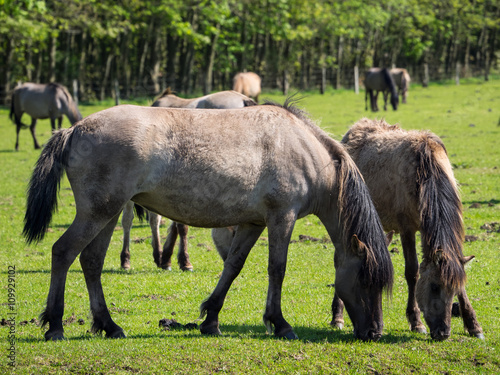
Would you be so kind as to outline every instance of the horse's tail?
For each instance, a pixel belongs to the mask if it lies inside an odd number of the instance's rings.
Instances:
[[[135,203],[134,204],[134,210],[136,215],[141,222],[145,219],[147,215],[146,214],[146,210],[141,206]]]
[[[26,211],[24,221],[23,235],[28,243],[37,242],[43,239],[57,206],[57,197],[61,181],[66,165],[67,149],[74,128],[70,128],[55,132],[44,148],[36,164],[28,186]]]
[[[15,90],[12,94],[11,101],[11,105],[9,115],[10,120],[12,121],[14,125],[18,125],[19,124],[22,128],[26,128],[29,126],[21,122],[21,118],[19,118],[16,114],[16,103],[15,105],[16,99],[16,92]]]
[[[441,273],[444,280],[456,287],[462,286],[465,281],[465,274],[461,261],[463,257],[462,249],[464,237],[464,228],[461,202],[457,186],[444,144],[435,134],[426,133],[417,153],[418,157],[417,168],[417,179],[419,190],[419,205],[422,241],[424,250],[423,258],[439,264],[441,268]]]

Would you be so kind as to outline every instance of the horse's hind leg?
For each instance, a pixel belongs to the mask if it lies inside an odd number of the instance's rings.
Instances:
[[[32,118],[32,122],[30,126],[30,131],[32,135],[34,142],[34,148],[36,149],[40,149],[40,146],[37,140],[35,132],[36,128],[37,119],[36,118]]]
[[[42,326],[49,324],[49,328],[45,335],[45,340],[58,340],[64,338],[63,332],[62,319],[64,311],[64,297],[65,285],[68,269],[78,255],[97,234],[100,229],[97,224],[88,220],[79,220],[78,214],[75,220],[68,229],[54,244],[52,248],[52,259],[50,289],[48,295],[46,307],[40,318]]]
[[[161,265],[162,252],[161,248],[160,235],[159,229],[161,221],[161,216],[153,212],[149,211],[149,222],[152,234],[153,259],[155,263],[159,268]]]
[[[172,222],[168,230],[167,238],[163,247],[161,258],[161,265],[160,263],[161,268],[171,271],[171,259],[177,238],[178,234],[177,222]]]
[[[186,271],[192,271],[193,267],[189,259],[189,255],[187,250],[188,248],[188,240],[187,235],[189,227],[187,225],[176,223],[179,236],[180,240],[179,246],[179,250],[177,256],[179,266],[181,270]]]
[[[344,319],[343,317],[344,303],[338,296],[336,292],[332,301],[332,307],[331,305],[332,313],[332,319],[330,323],[330,325],[339,329],[343,329],[344,325]]]
[[[123,243],[122,250],[120,255],[121,263],[121,267],[126,270],[130,269],[130,236],[134,215],[134,204],[131,200],[125,205],[122,216],[123,238]]]
[[[233,281],[237,276],[241,270],[250,251],[264,229],[264,227],[247,224],[239,225],[233,241],[227,258],[224,264],[224,269],[216,287],[207,300],[203,302],[200,308],[200,318],[207,316],[200,326],[200,330],[202,334],[216,335],[221,334],[219,328],[218,315],[223,305],[225,297]]]
[[[115,227],[119,216],[120,215],[116,215],[93,240],[90,244],[86,246],[80,256],[80,261],[89,293],[90,305],[93,318],[92,332],[97,333],[104,331],[106,332],[106,337],[115,338],[121,338],[125,337],[124,332],[112,319],[106,304],[102,288],[101,279],[102,270],[106,253]]]
[[[426,329],[420,318],[420,310],[416,301],[416,285],[419,275],[419,267],[415,243],[415,232],[409,231],[401,231],[401,238],[405,262],[405,276],[408,287],[408,297],[406,313],[407,318],[410,324],[411,331],[422,333],[426,333]]]
[[[458,299],[461,313],[465,328],[471,336],[473,336],[477,338],[484,339],[484,335],[481,327],[478,321],[474,310],[472,306],[464,289],[458,295]]]

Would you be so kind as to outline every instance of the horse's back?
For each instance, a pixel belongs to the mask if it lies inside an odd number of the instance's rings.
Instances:
[[[229,90],[211,94],[203,97],[199,100],[196,107],[198,108],[215,109],[227,109],[242,108],[246,106],[245,102],[251,99],[247,96],[233,90]]]
[[[269,208],[289,207],[292,203],[309,213],[312,192],[325,187],[331,179],[325,167],[332,164],[330,156],[311,131],[284,109],[270,106],[230,110],[199,109],[195,111],[183,109],[118,106],[89,116],[76,125],[69,160],[73,160],[66,173],[74,186],[83,186],[92,180],[101,191],[117,193],[124,201],[131,200],[161,215],[189,225],[209,227],[228,226],[251,220],[262,223]],[[90,145],[91,151],[82,156],[80,144]],[[99,170],[108,171],[100,177]],[[210,203],[215,201],[220,202],[215,207]]]

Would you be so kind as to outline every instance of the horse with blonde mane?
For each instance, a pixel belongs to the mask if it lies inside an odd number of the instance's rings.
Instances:
[[[431,132],[406,131],[397,126],[392,126],[383,121],[370,120],[365,118],[353,125],[341,141],[363,175],[385,230],[400,232],[405,262],[405,275],[408,286],[408,299],[406,313],[412,331],[425,333],[426,329],[419,318],[421,308],[434,340],[445,340],[450,336],[452,303],[454,296],[458,296],[461,313],[466,331],[472,336],[484,338],[482,330],[465,290],[466,273],[464,267],[475,256],[463,256],[464,230],[462,208],[457,185],[445,147],[440,138]],[[336,294],[332,304],[333,319],[331,325],[343,328],[342,302]],[[423,258],[419,268],[417,255],[415,235],[418,230],[421,235]]]

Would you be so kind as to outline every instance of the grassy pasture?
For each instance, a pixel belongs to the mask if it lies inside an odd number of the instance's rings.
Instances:
[[[415,86],[411,88],[408,103],[396,111],[373,113],[364,111],[364,92],[357,95],[349,91],[329,91],[324,96],[309,92],[301,103],[316,121],[336,139],[340,139],[352,123],[363,117],[384,117],[390,123],[398,123],[405,129],[431,130],[443,139],[460,184],[465,214],[466,235],[471,240],[464,245],[464,254],[477,256],[468,267],[467,291],[487,339],[481,341],[465,335],[460,318],[453,318],[451,338],[444,342],[432,342],[428,336],[409,332],[405,316],[407,287],[404,278],[404,261],[398,236],[390,247],[396,274],[392,299],[384,301],[384,335],[378,343],[365,343],[354,340],[348,317],[344,331],[336,331],[329,326],[334,276],[332,244],[298,240],[301,233],[322,239],[327,233],[316,217],[310,216],[297,222],[290,247],[282,301],[284,315],[301,339],[293,342],[278,340],[266,334],[262,319],[267,287],[267,241],[265,232],[252,251],[243,270],[232,286],[220,315],[222,337],[204,337],[196,330],[161,330],[157,324],[161,318],[172,318],[183,324],[197,321],[199,306],[216,285],[222,266],[207,229],[190,228],[189,235],[191,260],[195,268],[193,273],[183,273],[176,268],[171,272],[159,271],[152,261],[148,224],[135,222],[132,234],[132,270],[121,271],[119,260],[122,230],[118,227],[111,241],[102,279],[107,302],[115,322],[125,329],[128,339],[110,340],[89,333],[90,321],[87,292],[79,261],[73,264],[67,277],[65,301],[65,342],[45,342],[42,329],[34,322],[43,308],[50,283],[51,246],[71,223],[75,213],[75,207],[68,181],[64,179],[59,196],[59,210],[44,241],[37,245],[27,246],[21,236],[26,184],[40,151],[34,150],[29,131],[21,132],[20,152],[14,152],[15,129],[8,118],[8,110],[0,107],[0,155],[2,174],[0,181],[0,318],[11,318],[8,302],[8,266],[15,266],[15,368],[9,366],[9,326],[0,326],[0,373],[31,374],[75,373],[79,374],[172,373],[198,374],[221,373],[291,374],[322,373],[377,373],[388,374],[411,373],[500,373],[500,367],[500,232],[500,194],[500,79],[485,83],[472,82],[460,85],[433,85],[426,89]],[[39,141],[44,142],[50,137],[50,125],[47,119],[38,122]],[[84,116],[112,105],[108,102],[79,106]],[[283,96],[266,93],[261,96],[282,102]],[[167,219],[161,233],[166,236]]]

